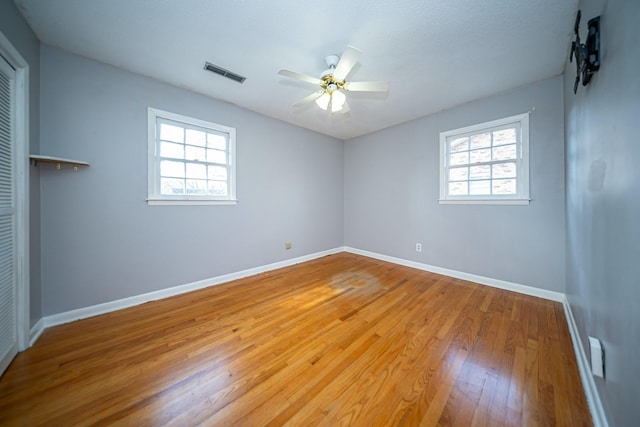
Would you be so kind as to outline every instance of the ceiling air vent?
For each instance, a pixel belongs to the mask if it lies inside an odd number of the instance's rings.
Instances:
[[[243,83],[246,79],[246,77],[240,75],[232,72],[216,65],[206,62],[204,68],[205,69],[240,83]]]

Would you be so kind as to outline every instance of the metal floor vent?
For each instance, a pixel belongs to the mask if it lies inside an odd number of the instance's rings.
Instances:
[[[232,72],[216,65],[206,62],[204,68],[204,69],[215,73],[235,81],[241,83],[243,83],[246,79],[246,77],[240,75]]]

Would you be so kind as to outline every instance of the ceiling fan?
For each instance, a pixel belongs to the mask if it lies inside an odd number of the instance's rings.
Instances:
[[[340,112],[345,113],[350,110],[344,91],[377,92],[386,92],[389,88],[389,82],[383,81],[355,82],[346,82],[346,78],[356,64],[363,52],[349,45],[340,57],[336,55],[330,55],[325,58],[328,68],[318,78],[283,69],[277,74],[316,85],[321,88],[293,105],[296,107],[301,107],[313,101],[323,110],[329,110],[333,113]]]

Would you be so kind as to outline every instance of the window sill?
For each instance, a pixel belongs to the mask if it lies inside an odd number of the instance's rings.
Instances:
[[[181,200],[173,199],[147,199],[147,203],[149,206],[172,205],[190,205],[194,206],[215,205],[237,205],[238,201],[236,200],[217,200],[179,199]]]
[[[531,199],[438,199],[439,204],[471,204],[494,205],[529,205]]]

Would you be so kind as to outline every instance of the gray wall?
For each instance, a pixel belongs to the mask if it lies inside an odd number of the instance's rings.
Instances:
[[[566,64],[565,85],[567,216],[567,293],[586,353],[589,358],[587,335],[598,337],[602,342],[606,356],[606,379],[595,378],[610,426],[635,426],[640,418],[640,389],[638,381],[640,374],[640,311],[638,307],[640,300],[640,143],[638,137],[638,125],[640,118],[640,35],[638,24],[640,20],[640,1],[591,0],[581,2],[583,40],[586,33],[586,21],[601,14],[601,30],[602,66],[588,87],[580,86],[576,95],[572,91],[576,64]]]
[[[49,315],[217,276],[342,246],[343,242],[343,142],[244,110],[222,102],[42,45],[41,56],[42,153],[87,161],[92,165],[75,172],[43,168],[41,174],[43,314]],[[237,128],[237,195],[240,203],[235,206],[148,206],[145,201],[147,194],[147,110],[149,106]],[[284,250],[284,241],[292,241],[293,249]]]
[[[39,102],[40,84],[40,42],[27,24],[11,0],[0,0],[0,30],[29,65],[30,79],[29,83],[30,129],[30,153],[39,153],[39,116],[40,106]],[[40,249],[40,192],[39,171],[35,168],[30,168],[30,304],[30,321],[32,326],[42,317],[41,300]]]
[[[556,77],[512,91],[469,103],[447,111],[422,118],[345,142],[345,245],[382,254],[464,272],[564,293],[565,273],[564,201],[564,162],[562,96],[562,77]],[[467,205],[439,205],[439,132],[526,112],[534,108],[530,118],[530,193],[532,200],[529,206]],[[414,251],[417,241],[424,245],[421,253]]]

